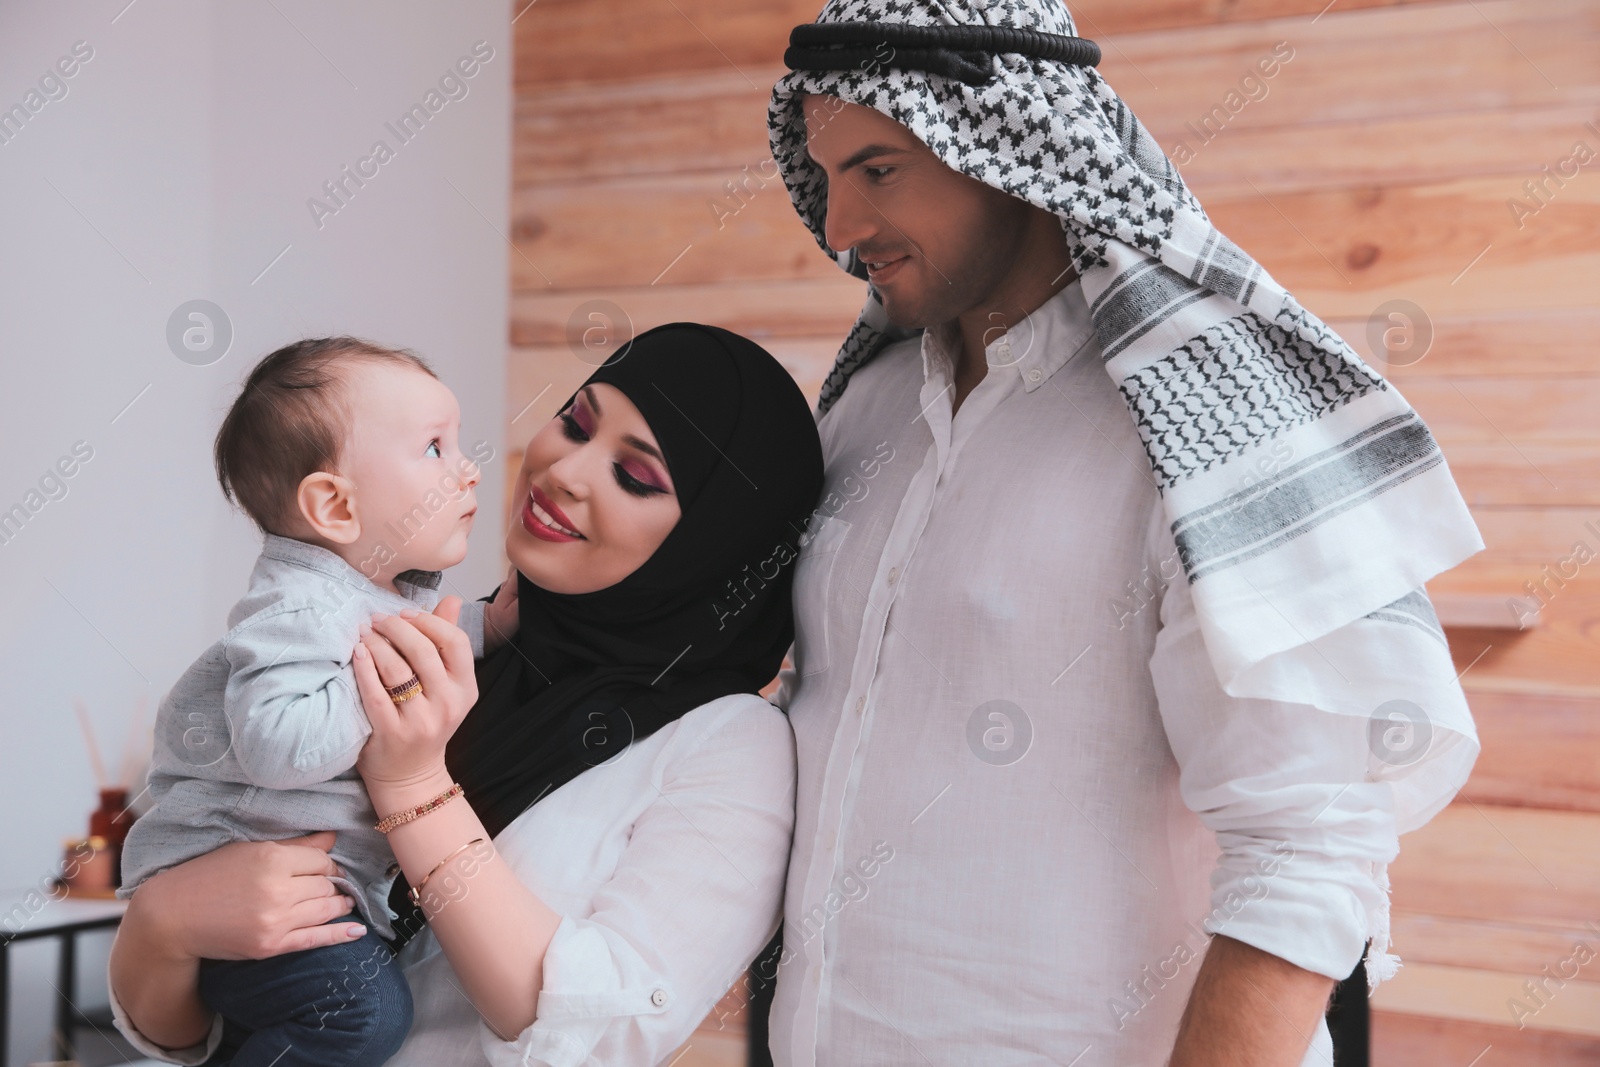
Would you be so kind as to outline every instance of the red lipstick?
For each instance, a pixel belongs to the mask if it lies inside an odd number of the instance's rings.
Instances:
[[[530,485],[530,492],[524,503],[520,517],[524,528],[535,537],[552,542],[569,542],[584,539],[580,536],[566,531],[575,529],[569,517],[556,506],[552,500],[535,485]],[[559,529],[541,520],[533,510],[535,504],[558,524],[567,530]]]

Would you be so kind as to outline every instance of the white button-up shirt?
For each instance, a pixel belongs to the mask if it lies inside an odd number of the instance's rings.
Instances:
[[[788,709],[798,745],[797,812],[771,1039],[776,1064],[1160,1065],[1166,1061],[1210,932],[1221,932],[1333,979],[1347,976],[1360,958],[1373,910],[1386,904],[1374,870],[1398,850],[1387,787],[1368,783],[1367,721],[1294,704],[1225,696],[1216,681],[1134,421],[1105,370],[1078,280],[987,347],[988,373],[951,417],[955,333],[940,328],[892,346],[861,370],[820,423],[828,480],[796,572],[797,648],[777,701]],[[1327,1027],[1318,1023],[1305,1063],[1329,1063]]]
[[[508,825],[495,839],[496,848],[522,881],[563,917],[545,955],[536,1021],[512,1041],[503,1041],[481,1020],[431,930],[419,932],[398,955],[414,1000],[414,1027],[388,1067],[576,1067],[580,1065],[648,1065],[662,1062],[685,1041],[769,938],[776,925],[792,820],[793,748],[786,719],[757,695],[735,694],[707,703],[556,789]],[[199,1065],[221,1041],[220,1017],[205,1045],[185,1050],[161,1050],[138,1033],[113,995],[115,1024],[144,1053],[169,1062]]]

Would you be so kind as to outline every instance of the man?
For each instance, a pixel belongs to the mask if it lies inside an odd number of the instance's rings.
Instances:
[[[1046,0],[831,0],[814,27],[798,28],[769,112],[774,154],[800,215],[824,248],[870,283],[868,303],[824,387],[818,414],[828,481],[796,573],[796,660],[780,691],[798,740],[797,816],[769,1042],[776,1064],[1275,1065],[1330,1063],[1325,1002],[1370,942],[1373,980],[1390,974],[1386,869],[1400,833],[1425,823],[1466,779],[1478,742],[1423,582],[1483,546],[1434,441],[1402,398],[1210,223],[1160,149],[1097,73],[1064,8]]]

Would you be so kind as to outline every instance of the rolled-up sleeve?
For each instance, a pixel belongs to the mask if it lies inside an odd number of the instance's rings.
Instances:
[[[232,751],[241,769],[254,785],[272,789],[301,789],[330,779],[352,768],[371,730],[356,690],[349,659],[354,643],[344,649],[312,607],[301,607],[265,613],[232,631],[225,646],[229,670],[222,707],[228,720]]]
[[[562,919],[546,953],[536,1021],[512,1041],[502,1041],[482,1022],[478,1027],[484,1053],[494,1067],[571,1067],[582,1064],[659,1063],[681,1044],[745,969],[777,928],[793,823],[794,750],[788,720],[766,704],[744,703],[715,725],[715,734],[665,765],[654,787],[657,794],[636,822],[616,871],[595,895],[589,915]]]
[[[114,1025],[126,1040],[144,1055],[162,1062],[184,1065],[199,1065],[208,1060],[220,1045],[223,1032],[224,1020],[220,1014],[213,1016],[211,1029],[204,1043],[183,1049],[167,1049],[155,1044],[138,1031],[118,999],[114,988],[108,983],[110,1004]]]
[[[1168,583],[1160,608],[1161,625],[1150,665],[1166,733],[1179,768],[1183,802],[1216,834],[1221,853],[1212,881],[1211,909],[1201,924],[1209,932],[1230,937],[1326,977],[1342,981],[1356,967],[1377,917],[1388,913],[1382,869],[1399,851],[1390,786],[1369,779],[1368,722],[1362,718],[1325,711],[1310,705],[1229,696],[1219,685],[1205,647],[1186,580],[1181,573]]]

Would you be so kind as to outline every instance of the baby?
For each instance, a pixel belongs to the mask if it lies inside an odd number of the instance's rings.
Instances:
[[[236,840],[278,840],[328,828],[338,832],[331,856],[349,876],[333,880],[354,902],[367,931],[360,940],[261,960],[201,962],[201,999],[226,1022],[222,1051],[250,1064],[380,1065],[400,1047],[412,1021],[410,992],[384,938],[393,938],[386,895],[398,870],[354,765],[370,731],[350,665],[361,626],[374,614],[434,609],[442,572],[465,558],[480,471],[458,448],[459,407],[452,393],[417,356],[346,337],[300,341],[270,354],[253,370],[216,436],[215,463],[224,493],[246,511],[265,536],[247,591],[227,616],[228,632],[185,672],[160,704],[149,786],[156,805],[130,829],[122,856],[124,898],[155,873]],[[483,656],[486,602],[466,600],[459,619],[477,657]]]

